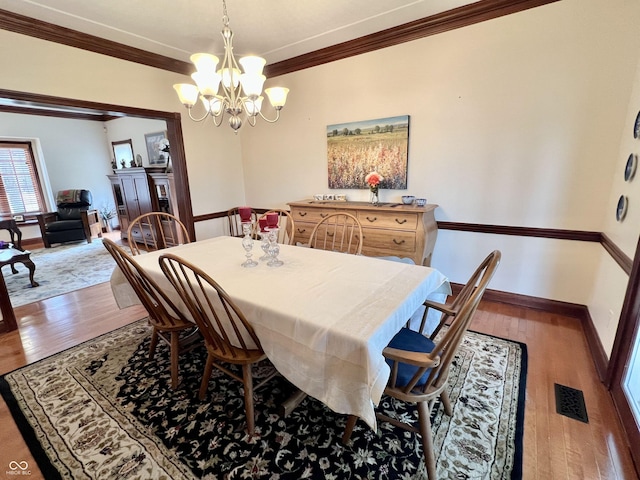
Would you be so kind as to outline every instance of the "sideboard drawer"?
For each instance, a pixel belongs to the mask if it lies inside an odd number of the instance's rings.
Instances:
[[[309,243],[310,236],[312,231],[315,226],[315,223],[297,222],[296,221],[294,231],[294,243],[298,243],[307,244]]]
[[[330,214],[334,213],[338,210],[330,208],[321,209],[315,208],[301,208],[295,209],[292,212],[296,226],[300,222],[304,222],[312,224],[313,226]]]
[[[363,228],[363,249],[369,251],[375,251],[382,252],[382,256],[389,255],[389,251],[408,252],[413,252],[416,248],[416,236],[415,232],[409,231],[397,231],[379,230],[371,228]]]
[[[404,230],[415,230],[418,224],[418,215],[414,213],[396,212],[358,211],[357,216],[363,227],[387,228],[395,230],[399,229]]]

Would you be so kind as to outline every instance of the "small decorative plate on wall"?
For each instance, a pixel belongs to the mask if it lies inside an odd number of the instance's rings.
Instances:
[[[631,153],[628,158],[625,169],[624,176],[625,181],[629,182],[633,179],[636,172],[637,164],[637,155]]]
[[[639,112],[636,117],[636,119],[634,124],[633,135],[634,133],[634,138],[639,139],[640,137],[640,112]]]
[[[626,215],[628,205],[628,201],[626,196],[622,195],[619,198],[616,210],[616,218],[618,222],[622,222],[624,219]]]

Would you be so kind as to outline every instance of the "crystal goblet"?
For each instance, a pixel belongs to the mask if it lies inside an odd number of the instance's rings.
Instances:
[[[242,225],[244,236],[242,240],[242,245],[245,251],[246,260],[240,265],[246,268],[256,267],[259,263],[252,259],[252,251],[254,242],[251,236],[251,232],[252,226],[251,222],[243,222]]]
[[[269,242],[269,246],[268,251],[270,256],[270,260],[268,261],[267,265],[271,267],[278,267],[283,265],[285,263],[283,261],[278,259],[278,256],[280,251],[280,247],[277,241],[278,237],[278,227],[267,227],[268,233]]]

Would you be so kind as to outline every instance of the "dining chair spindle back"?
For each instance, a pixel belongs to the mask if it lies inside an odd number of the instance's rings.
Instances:
[[[253,383],[252,366],[267,358],[252,327],[242,312],[219,284],[200,268],[173,254],[163,254],[159,259],[162,270],[175,289],[202,333],[208,354],[199,392],[199,398],[204,400],[213,368],[215,367],[243,384],[245,409],[248,434],[253,435],[255,427],[253,395],[254,389],[260,388],[276,374],[275,370],[254,387]],[[225,366],[221,362],[239,365],[243,368],[241,376]]]
[[[362,250],[362,242],[363,236],[362,227],[358,219],[353,215],[346,212],[338,212],[329,215],[322,219],[314,228],[310,236],[309,247],[351,254],[360,255]]]
[[[446,414],[452,416],[452,407],[446,390],[449,369],[460,344],[486,289],[500,262],[501,252],[496,250],[490,253],[478,267],[451,305],[447,305],[428,300],[424,302],[426,309],[421,327],[422,331],[427,312],[431,307],[443,313],[439,324],[429,337],[418,331],[405,327],[397,334],[382,352],[391,368],[391,374],[384,393],[401,401],[417,404],[418,413],[418,427],[378,412],[377,418],[409,431],[420,434],[428,479],[436,480],[436,465],[433,450],[433,443],[430,419],[431,411],[438,397],[440,397]],[[343,437],[343,443],[348,442],[356,422],[356,417],[349,416]]]
[[[133,255],[139,255],[143,251],[151,251],[158,250],[187,243],[190,243],[190,237],[184,224],[174,215],[164,212],[148,212],[137,217],[131,222],[128,228],[128,236],[129,246]]]
[[[174,390],[179,384],[179,355],[188,351],[195,347],[201,339],[196,325],[190,321],[180,312],[157,284],[146,273],[126,251],[110,239],[104,238],[103,244],[115,260],[118,267],[133,289],[140,302],[145,308],[149,316],[149,321],[153,329],[149,353],[149,358],[153,360],[158,340],[162,340],[169,345],[171,361],[171,385]],[[186,331],[187,335],[181,335]]]
[[[266,212],[259,217],[257,222],[254,225],[254,237],[257,237],[257,233],[261,230],[259,224],[261,219],[266,219],[268,214],[273,213],[278,213],[278,237],[277,242],[281,244],[295,245],[294,240],[295,226],[293,217],[287,210],[275,209]]]
[[[243,235],[242,223],[241,218],[239,212],[240,207],[236,207],[231,209],[227,211],[227,216],[229,228],[229,235],[233,237],[242,237]],[[257,214],[253,209],[251,212],[251,220],[252,224],[257,223]]]

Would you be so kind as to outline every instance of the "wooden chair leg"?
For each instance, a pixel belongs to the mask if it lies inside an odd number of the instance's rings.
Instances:
[[[243,366],[243,372],[244,394],[247,428],[248,433],[251,437],[254,433],[255,425],[253,395],[253,388],[252,367],[251,363]]]
[[[202,400],[205,398],[206,393],[213,368],[214,357],[209,353],[207,359],[203,375],[201,385],[199,392],[199,399]]]
[[[433,450],[433,441],[430,420],[430,409],[426,401],[417,403],[418,412],[419,428],[421,433],[423,450],[427,472],[428,480],[437,480],[436,473],[436,465]]]
[[[179,332],[175,331],[171,333],[170,359],[171,363],[171,385],[174,390],[177,388],[179,381],[179,355],[180,351],[179,340]]]
[[[354,415],[348,415],[344,433],[342,438],[342,442],[345,446],[346,445],[350,439],[358,417]]]
[[[445,391],[444,389],[440,395],[441,402],[442,401],[445,413],[449,416],[452,416],[453,413],[451,403],[448,394],[446,390]]]
[[[149,354],[149,360],[153,359],[158,341],[158,333],[156,329],[154,327],[150,343]]]

